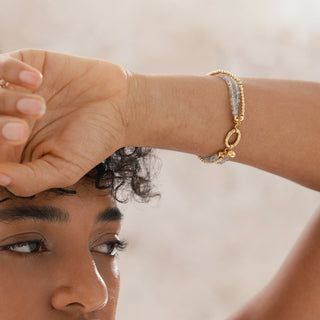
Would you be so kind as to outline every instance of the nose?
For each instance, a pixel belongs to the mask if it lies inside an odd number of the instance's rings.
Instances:
[[[57,271],[54,276],[56,285],[51,297],[51,304],[54,309],[70,313],[74,312],[87,313],[100,310],[106,306],[108,301],[108,293],[107,286],[100,274],[93,259],[89,255],[85,260],[82,254],[81,260],[71,256],[60,262],[56,269]]]

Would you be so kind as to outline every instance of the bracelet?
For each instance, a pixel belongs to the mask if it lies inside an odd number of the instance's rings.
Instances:
[[[202,156],[197,156],[201,161],[208,164],[221,164],[225,162],[231,158],[233,158],[237,155],[233,149],[240,141],[241,137],[241,133],[239,129],[240,124],[244,120],[245,108],[244,88],[240,79],[231,73],[227,71],[222,70],[218,70],[208,73],[212,76],[215,75],[221,77],[227,84],[229,89],[231,108],[232,110],[234,127],[227,133],[225,140],[225,149],[220,151],[216,153],[211,156],[206,157]],[[235,134],[237,135],[236,139],[232,144],[230,141],[231,137]],[[240,114],[239,111],[239,104],[240,106]]]

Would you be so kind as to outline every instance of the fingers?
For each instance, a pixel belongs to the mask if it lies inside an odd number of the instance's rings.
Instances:
[[[0,115],[8,115],[21,118],[33,119],[37,119],[44,115],[46,109],[46,105],[44,99],[40,96],[32,94],[28,94],[17,91],[8,90],[4,89],[0,89]]]
[[[41,96],[24,92],[17,90],[10,90],[15,85],[33,90],[37,89],[42,83],[42,74],[36,69],[15,58],[11,57],[7,54],[0,54],[0,146],[6,150],[5,146],[11,145],[16,146],[26,143],[30,134],[30,127],[24,119],[38,119],[45,113],[46,107],[45,101]],[[37,187],[36,182],[30,183],[29,177],[35,177],[39,180],[46,172],[39,168],[51,166],[44,161],[38,160],[28,166],[27,164],[21,164],[10,162],[0,162],[0,185],[5,186],[10,185],[13,191],[17,191],[17,195],[32,194],[46,187],[43,184],[50,186],[50,181],[43,180]],[[36,186],[35,189],[29,188],[26,190],[25,186],[31,186]],[[48,170],[52,172],[52,167]]]
[[[66,187],[75,184],[85,173],[81,169],[66,163],[64,160],[47,155],[40,159],[34,160],[34,161],[22,164],[8,162],[6,163],[0,163],[0,185],[4,186],[11,192],[17,196],[27,197],[51,188]]]
[[[27,141],[29,134],[29,128],[27,124],[23,119],[37,119],[43,116],[46,110],[46,105],[44,100],[41,96],[27,93],[16,90],[9,90],[2,87],[0,90],[0,147],[4,144],[17,145],[23,144]],[[24,63],[3,53],[0,57],[0,78],[2,85],[6,82],[31,89],[35,89],[42,83],[42,76],[39,71]]]
[[[41,85],[42,81],[42,75],[39,71],[32,67],[14,58],[13,58],[6,54],[2,54],[0,57],[0,78],[10,83],[24,87],[30,89],[36,89]]]
[[[18,118],[6,116],[2,116],[1,118],[0,116],[0,145],[8,144],[13,145],[18,145],[22,144],[26,142],[29,136],[30,132],[28,124],[23,120]]]

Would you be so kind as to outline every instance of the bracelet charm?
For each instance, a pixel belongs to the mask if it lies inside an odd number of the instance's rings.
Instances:
[[[227,84],[229,89],[230,101],[233,118],[234,127],[227,133],[225,140],[225,149],[216,153],[209,157],[199,156],[198,157],[202,162],[212,164],[221,164],[236,156],[236,152],[232,149],[237,146],[240,141],[241,137],[241,133],[239,129],[240,124],[244,120],[245,108],[245,104],[244,91],[242,83],[240,79],[231,73],[227,71],[221,70],[217,70],[207,74],[213,76],[213,75],[221,77]],[[236,139],[232,144],[229,139],[234,135],[236,135]]]

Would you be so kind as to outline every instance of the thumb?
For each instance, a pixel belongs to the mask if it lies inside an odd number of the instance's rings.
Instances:
[[[46,155],[43,157],[34,161],[21,164],[9,162],[0,163],[0,185],[4,186],[11,192],[17,196],[27,197],[52,188],[63,188],[74,184],[84,176],[87,173],[79,167],[71,164],[62,159],[52,157],[51,155]]]

